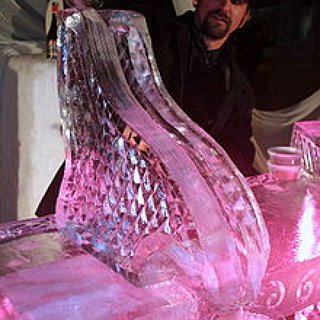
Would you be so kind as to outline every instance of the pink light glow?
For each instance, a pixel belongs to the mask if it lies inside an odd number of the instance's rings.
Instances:
[[[18,319],[18,316],[15,311],[9,299],[0,293],[0,320],[13,320]]]
[[[319,250],[319,244],[317,240],[317,232],[316,209],[316,204],[312,194],[308,190],[303,202],[303,213],[301,218],[299,222],[298,233],[297,237],[299,242],[298,244],[296,261],[301,262],[309,259],[314,258]]]

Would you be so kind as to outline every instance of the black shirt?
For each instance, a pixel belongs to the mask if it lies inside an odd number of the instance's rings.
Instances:
[[[235,39],[231,36],[219,50],[208,51],[201,40],[201,36],[194,23],[194,12],[188,12],[166,25],[165,39],[151,34],[156,58],[162,78],[169,92],[184,111],[222,146],[239,169],[245,176],[254,174],[253,163],[255,150],[250,140],[252,135],[251,118],[251,111],[254,105],[254,94],[250,83],[238,67],[235,60]]]

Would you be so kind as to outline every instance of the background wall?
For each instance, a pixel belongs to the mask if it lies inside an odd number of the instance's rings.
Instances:
[[[192,4],[192,0],[173,0],[174,6],[177,13],[179,15],[183,13],[188,10],[192,10],[193,8]]]

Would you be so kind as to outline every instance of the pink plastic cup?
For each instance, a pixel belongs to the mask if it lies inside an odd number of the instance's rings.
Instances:
[[[301,169],[302,152],[298,149],[293,147],[286,147],[280,146],[278,147],[273,147],[268,149],[269,158],[268,165],[269,171],[273,176],[279,180],[296,180],[299,178]]]

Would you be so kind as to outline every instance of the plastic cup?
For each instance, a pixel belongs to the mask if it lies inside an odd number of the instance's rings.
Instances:
[[[268,149],[269,159],[268,164],[269,172],[278,180],[296,180],[299,178],[301,169],[302,153],[299,149],[292,147],[286,147],[281,146],[277,147],[273,147]]]

